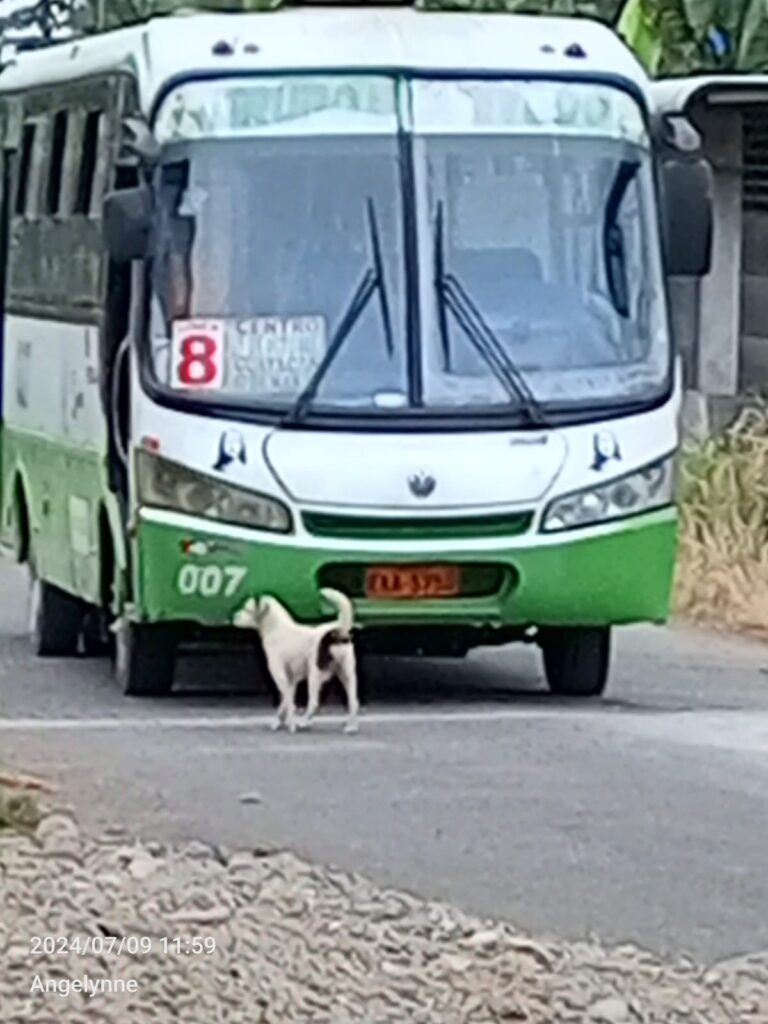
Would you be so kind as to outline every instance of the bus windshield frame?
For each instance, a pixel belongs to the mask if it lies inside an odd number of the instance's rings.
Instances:
[[[572,424],[652,410],[672,398],[673,354],[663,267],[651,136],[641,99],[627,83],[578,78],[585,102],[563,111],[563,96],[573,96],[574,79],[325,71],[320,75],[291,72],[195,80],[175,85],[158,105],[155,129],[164,152],[157,174],[158,218],[153,255],[147,266],[147,340],[142,345],[142,382],[154,399],[177,408],[247,420],[350,429],[473,429]],[[215,387],[175,376],[187,342],[210,328],[215,344],[241,356],[236,388],[234,363],[217,367]],[[272,268],[260,297],[253,265],[270,250]],[[229,124],[224,96],[238,88],[239,124]],[[217,262],[219,286],[232,295],[223,300],[212,294]],[[282,83],[302,83],[301,93],[276,93]],[[275,241],[277,223],[288,224],[281,248]],[[258,101],[243,99],[257,82],[263,89]],[[230,194],[215,211],[216,188]],[[339,84],[323,94],[318,82]],[[291,263],[291,245],[303,257]]]

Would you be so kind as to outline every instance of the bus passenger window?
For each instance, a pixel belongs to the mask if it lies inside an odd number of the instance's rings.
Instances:
[[[52,216],[56,216],[60,211],[67,137],[67,113],[63,111],[58,111],[54,118],[51,145],[51,152],[47,193],[47,213]]]
[[[102,115],[100,111],[90,111],[86,118],[83,132],[82,153],[74,211],[75,214],[88,216],[91,211],[98,156],[101,119]]]
[[[24,124],[21,143],[21,156],[18,168],[18,173],[15,208],[16,215],[21,216],[26,215],[27,209],[30,181],[32,171],[34,147],[36,132],[35,123]]]

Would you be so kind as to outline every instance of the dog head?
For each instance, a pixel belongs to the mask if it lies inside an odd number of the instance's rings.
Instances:
[[[265,624],[281,607],[275,598],[268,596],[264,596],[260,598],[250,598],[240,610],[236,612],[233,618],[233,624],[239,628],[251,629],[259,631]]]
[[[233,623],[236,627],[246,629],[258,629],[260,620],[260,601],[255,598],[250,598],[235,614],[233,618]]]

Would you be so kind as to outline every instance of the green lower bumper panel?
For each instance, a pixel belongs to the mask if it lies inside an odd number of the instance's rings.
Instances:
[[[135,618],[149,621],[175,620],[225,627],[248,596],[270,593],[284,602],[298,619],[311,621],[328,616],[329,610],[321,606],[319,587],[334,584],[354,596],[359,622],[372,625],[461,625],[471,627],[534,625],[602,625],[664,620],[668,613],[676,543],[676,516],[667,509],[586,536],[575,531],[533,546],[522,546],[518,538],[501,539],[491,550],[468,550],[459,543],[425,554],[381,552],[373,543],[368,551],[352,541],[349,547],[298,546],[292,538],[232,537],[224,526],[218,534],[210,523],[179,526],[154,515],[140,520],[135,540]],[[458,564],[462,569],[462,591],[458,597],[410,601],[396,600],[370,601],[361,596],[367,565]]]

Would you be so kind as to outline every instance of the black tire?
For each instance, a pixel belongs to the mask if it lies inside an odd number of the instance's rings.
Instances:
[[[103,610],[95,606],[88,606],[83,619],[82,628],[82,652],[85,657],[92,658],[100,658],[113,657],[115,647],[114,636],[110,631],[110,624],[107,616]]]
[[[113,605],[116,597],[120,592],[113,540],[106,511],[102,509],[99,522],[100,584],[100,603],[88,605],[82,626],[82,651],[85,656],[91,658],[110,658],[114,661],[116,651],[115,636],[113,629],[114,621]]]
[[[177,642],[173,631],[165,625],[124,623],[117,630],[115,648],[115,675],[125,694],[138,697],[156,697],[168,695],[172,689],[175,669]]]
[[[30,635],[33,652],[37,657],[69,657],[78,655],[79,640],[84,614],[84,606],[81,600],[38,578],[32,572],[31,581]]]
[[[583,698],[602,696],[607,685],[610,663],[610,628],[560,628],[543,631],[540,639],[543,655],[545,674],[550,692],[557,695]]]

